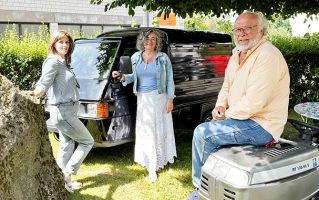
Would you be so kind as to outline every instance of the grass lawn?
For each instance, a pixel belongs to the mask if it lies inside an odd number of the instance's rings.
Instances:
[[[133,162],[134,148],[134,143],[126,144],[110,148],[98,148],[92,149],[88,156],[83,163],[78,173],[73,179],[83,183],[83,188],[70,195],[70,200],[99,200],[103,199],[110,200],[184,200],[193,189],[191,181],[191,142],[193,133],[191,129],[176,129],[175,134],[177,149],[177,158],[173,164],[168,164],[158,175],[158,181],[152,184],[147,180],[148,174],[145,169]],[[283,137],[287,139],[293,139],[297,138],[297,133],[291,125],[286,125]],[[50,133],[50,139],[53,148],[54,156],[56,156],[58,142],[54,138]],[[300,117],[291,110],[288,117],[300,120]]]

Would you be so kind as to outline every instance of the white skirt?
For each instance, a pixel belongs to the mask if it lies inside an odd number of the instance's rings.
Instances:
[[[173,163],[174,161],[174,155],[176,158],[176,149],[172,117],[172,114],[165,111],[165,107],[167,99],[165,94],[159,94],[156,90],[151,92],[143,93],[137,93],[137,106],[136,127],[136,131],[135,152],[134,161],[143,166],[150,172],[154,172],[159,170],[163,168],[168,162]]]

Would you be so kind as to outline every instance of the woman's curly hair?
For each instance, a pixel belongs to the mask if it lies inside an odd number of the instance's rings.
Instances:
[[[152,32],[155,33],[156,37],[156,42],[155,51],[158,52],[162,50],[163,44],[163,38],[162,33],[158,30],[154,28],[151,28],[141,31],[137,37],[136,47],[139,51],[143,51],[145,50],[144,46],[144,42],[145,40]]]

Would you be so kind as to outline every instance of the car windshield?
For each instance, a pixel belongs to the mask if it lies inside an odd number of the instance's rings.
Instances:
[[[83,40],[75,43],[74,50],[72,54],[72,58],[71,67],[73,71],[80,86],[79,91],[81,100],[98,100],[102,98],[103,91],[107,84],[109,76],[109,73],[113,64],[116,53],[119,45],[119,41],[109,41]]]
[[[115,53],[119,44],[118,42],[87,42],[83,43],[76,43],[72,57],[71,67],[73,70],[77,78],[102,79],[106,79],[108,75],[108,71],[109,71],[112,65],[114,59]]]

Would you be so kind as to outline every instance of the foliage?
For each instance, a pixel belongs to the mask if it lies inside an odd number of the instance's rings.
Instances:
[[[124,6],[128,8],[128,12],[131,16],[135,14],[134,9],[139,6],[145,7],[149,11],[156,11],[159,15],[163,13],[167,16],[171,13],[175,13],[183,18],[187,17],[187,14],[191,16],[195,13],[202,13],[206,15],[216,16],[219,17],[225,14],[230,14],[234,12],[239,13],[243,12],[245,10],[252,10],[259,11],[263,12],[266,16],[270,17],[274,14],[281,14],[284,18],[288,18],[299,13],[305,13],[309,16],[318,13],[319,7],[319,0],[306,0],[302,1],[296,0],[265,0],[261,1],[249,0],[244,1],[240,0],[227,0],[223,1],[205,0],[194,0],[190,1],[170,0],[171,1],[164,0],[160,0],[156,1],[152,0],[115,0],[113,1],[105,1],[105,11],[118,7]],[[103,3],[103,0],[90,0],[91,4],[99,4]]]
[[[39,78],[41,74],[41,67],[43,62],[47,55],[47,49],[49,42],[50,36],[46,26],[40,26],[40,27],[37,33],[31,32],[27,30],[23,33],[23,37],[18,35],[16,31],[15,26],[11,28],[5,30],[3,34],[0,35],[0,74],[5,76],[15,84],[19,89],[24,90],[30,89]],[[70,35],[74,38],[84,37],[93,38],[91,34],[86,36],[85,35],[70,31]]]
[[[222,32],[227,34],[232,35],[232,24],[230,20],[231,19],[220,19],[216,17],[207,16],[202,14],[194,14],[192,17],[188,16],[186,17],[184,22],[184,26],[186,30],[198,30],[209,31]]]
[[[215,21],[212,17],[204,15],[205,14],[194,14],[192,17],[188,16],[185,18],[184,23],[184,28],[187,30],[214,30],[215,28]]]
[[[46,55],[49,36],[44,25],[39,30],[38,34],[30,33],[27,29],[24,33],[24,37],[20,38],[16,32],[15,28],[5,30],[5,31],[0,37],[0,74],[4,75],[12,81],[15,85],[21,89],[29,89],[35,81],[34,77],[39,77],[41,73],[41,66],[44,59]]]
[[[203,14],[194,14],[192,17],[188,16],[185,19],[185,23],[184,25],[186,30],[200,30],[211,31],[222,32],[227,34],[232,35],[232,28],[233,26],[231,22],[230,16],[228,16],[224,19],[222,19],[215,17],[207,16]],[[268,33],[269,31],[269,37],[281,36],[290,37],[292,34],[292,29],[289,20],[285,19],[284,20],[282,16],[272,16],[272,20],[269,21],[269,28]]]
[[[273,44],[279,48],[283,54],[288,64],[289,68],[291,81],[290,88],[290,102],[291,106],[301,102],[314,101],[319,101],[319,76],[316,76],[315,72],[317,68],[317,64],[319,63],[319,38],[317,34],[312,36],[304,37],[284,37],[278,36],[271,39]]]
[[[232,35],[232,28],[233,28],[232,24],[230,20],[225,20],[217,19],[216,24],[216,31],[225,33],[231,35]]]
[[[285,19],[281,16],[272,16],[272,20],[269,21],[269,25],[268,36],[272,37],[275,36],[284,36],[288,37],[292,36],[292,28],[288,19]]]

